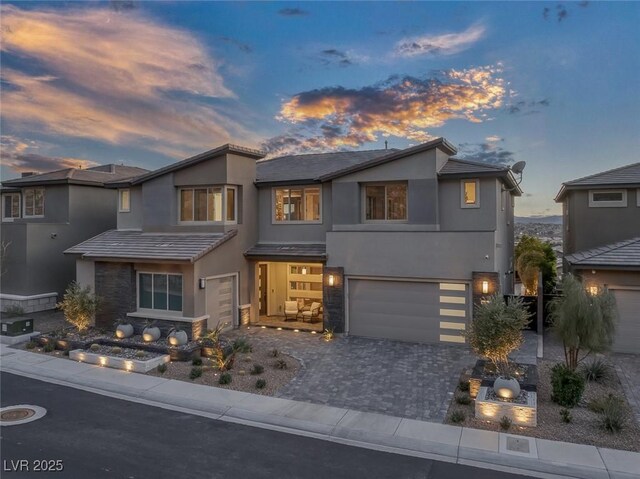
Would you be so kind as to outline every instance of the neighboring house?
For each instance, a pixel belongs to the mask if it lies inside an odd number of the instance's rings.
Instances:
[[[555,200],[563,204],[564,271],[574,273],[582,277],[587,288],[608,288],[615,295],[618,311],[618,323],[614,351],[640,353],[640,162],[564,183]]]
[[[41,174],[25,174],[20,178],[2,182],[1,196],[2,208],[1,238],[3,250],[0,300],[2,311],[11,306],[19,306],[27,312],[34,312],[54,308],[57,300],[75,276],[75,261],[62,253],[66,248],[116,226],[117,195],[114,190],[105,188],[105,182],[133,177],[148,171],[143,169],[119,165],[104,165],[85,169],[70,168]]]
[[[297,301],[299,313],[289,327],[320,330],[327,328],[354,335],[424,342],[464,342],[460,334],[470,319],[473,302],[495,292],[513,292],[513,197],[522,194],[509,168],[453,159],[456,149],[442,138],[404,150],[380,150],[288,156],[264,160],[259,152],[229,144],[117,185],[131,197],[131,211],[118,214],[118,230],[110,231],[68,249],[66,253],[78,255],[78,280],[93,286],[107,304],[95,321],[107,326],[118,316],[127,316],[139,325],[142,320],[157,319],[164,327],[181,322],[193,337],[220,321],[267,326],[283,326],[285,301]]]

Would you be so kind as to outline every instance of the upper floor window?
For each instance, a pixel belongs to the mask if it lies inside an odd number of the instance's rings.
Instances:
[[[618,190],[589,190],[589,207],[627,207],[627,191],[623,189]]]
[[[24,217],[44,217],[44,188],[29,188],[23,190],[24,200]]]
[[[237,205],[236,196],[237,188],[232,186],[219,187],[183,188],[179,190],[179,218],[180,222],[223,222],[223,216],[226,222],[235,222],[237,215]]]
[[[178,274],[152,273],[138,273],[138,308],[181,312],[183,300],[183,280],[182,275]]]
[[[20,218],[20,193],[11,193],[2,195],[2,221],[11,221],[16,218]]]
[[[475,208],[479,207],[479,179],[465,179],[461,181],[461,208]]]
[[[365,216],[366,221],[407,221],[407,183],[386,183],[384,184],[368,184],[364,186]]]
[[[122,212],[129,212],[130,210],[130,190],[128,189],[120,189],[119,192],[119,211]]]
[[[274,209],[273,214],[274,222],[321,222],[321,191],[320,187],[315,186],[313,187],[281,188],[274,188]]]

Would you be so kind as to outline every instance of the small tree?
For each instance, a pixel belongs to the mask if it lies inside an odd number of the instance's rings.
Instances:
[[[617,312],[614,296],[607,290],[599,290],[597,294],[589,294],[580,281],[570,274],[565,276],[561,284],[562,294],[551,302],[550,307],[553,333],[563,342],[566,366],[574,371],[580,362],[591,353],[601,353],[609,350],[613,342]],[[580,357],[581,350],[585,354]]]
[[[74,280],[67,288],[63,297],[63,301],[55,305],[64,312],[65,320],[77,328],[79,334],[84,334],[91,324],[93,318],[99,306],[99,300],[95,295],[91,293],[91,288],[88,286],[83,288]]]
[[[524,286],[527,295],[537,295],[538,281],[538,274],[542,271],[544,293],[551,293],[555,287],[557,274],[556,267],[556,255],[550,243],[542,241],[535,237],[523,234],[515,248],[515,266],[519,276]]]
[[[487,358],[495,367],[499,374],[505,376],[510,376],[508,355],[519,348],[524,340],[522,331],[527,325],[531,315],[526,309],[521,299],[510,299],[507,303],[502,296],[496,294],[486,303],[476,306],[475,317],[465,334],[473,351],[480,356]]]

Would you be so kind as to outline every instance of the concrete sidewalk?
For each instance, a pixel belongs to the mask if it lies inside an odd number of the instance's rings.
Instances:
[[[566,443],[420,421],[228,390],[105,368],[10,348],[0,344],[0,370],[12,373],[128,400],[204,416],[216,419],[272,429],[353,445],[409,455],[494,469],[502,469],[542,477],[557,476],[602,479],[640,478],[640,454],[577,444]]]

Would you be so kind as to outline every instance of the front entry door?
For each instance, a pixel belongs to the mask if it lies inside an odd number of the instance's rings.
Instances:
[[[268,269],[267,264],[260,264],[259,267],[259,315],[263,316],[267,316],[267,307],[268,285]]]

